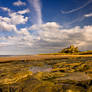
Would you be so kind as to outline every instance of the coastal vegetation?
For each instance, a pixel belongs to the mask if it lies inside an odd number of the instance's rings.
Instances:
[[[79,50],[79,48],[74,46],[75,45],[70,45],[69,47],[65,48],[60,51],[56,53],[43,53],[39,55],[88,55],[92,54],[92,50],[82,51]]]

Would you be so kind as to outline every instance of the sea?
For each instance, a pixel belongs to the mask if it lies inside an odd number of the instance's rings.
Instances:
[[[0,55],[0,57],[10,57],[15,56],[17,55]]]

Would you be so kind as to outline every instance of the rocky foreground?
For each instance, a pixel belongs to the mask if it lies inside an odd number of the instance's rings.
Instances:
[[[90,56],[83,55],[85,56],[77,55],[70,55],[66,56],[56,55],[37,55],[35,56],[26,56],[14,57],[0,58],[0,92],[92,92],[92,58],[91,54]]]

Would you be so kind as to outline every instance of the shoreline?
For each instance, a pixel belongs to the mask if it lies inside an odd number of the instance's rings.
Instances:
[[[4,57],[0,57],[0,62],[8,61],[19,60],[45,60],[48,59],[46,60],[51,59],[56,59],[69,58],[73,58],[84,57],[82,58],[90,57],[88,58],[92,57],[92,55],[26,55],[22,56],[12,56]]]

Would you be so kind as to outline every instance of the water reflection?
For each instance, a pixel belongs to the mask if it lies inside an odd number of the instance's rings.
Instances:
[[[52,69],[52,67],[50,66],[38,67],[40,66],[34,66],[30,68],[30,71],[34,72],[32,73],[43,72],[50,72]]]

